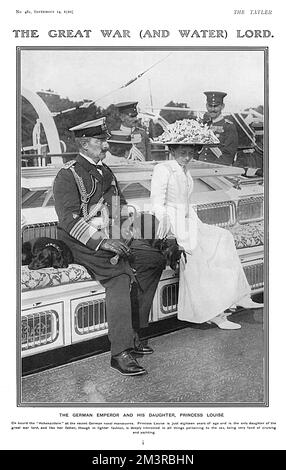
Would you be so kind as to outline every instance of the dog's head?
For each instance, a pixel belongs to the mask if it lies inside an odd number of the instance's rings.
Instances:
[[[68,263],[65,258],[62,249],[55,243],[49,242],[41,246],[37,247],[35,244],[33,251],[33,256],[32,260],[29,265],[29,269],[34,270],[38,269],[51,267],[56,268],[64,268],[68,267]]]
[[[168,265],[174,270],[176,269],[182,255],[184,256],[185,262],[186,260],[186,254],[184,249],[180,246],[178,244],[175,238],[166,238],[162,240],[156,240],[154,243],[154,247],[160,250],[163,254],[166,260],[166,264]]]

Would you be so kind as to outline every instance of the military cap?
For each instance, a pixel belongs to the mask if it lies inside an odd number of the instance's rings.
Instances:
[[[131,138],[131,131],[129,132],[124,131],[120,130],[113,130],[115,131],[111,131],[111,136],[108,140],[109,144],[110,143],[128,144],[132,145]]]
[[[104,117],[98,119],[90,121],[85,122],[78,125],[69,129],[69,130],[74,132],[75,137],[93,137],[99,139],[107,139],[110,135],[107,129],[105,121],[107,119]]]
[[[137,106],[138,102],[136,101],[130,101],[128,102],[122,102],[115,104],[115,106],[118,110],[121,113],[130,115],[131,117],[135,117],[138,115]]]
[[[207,98],[207,103],[214,106],[223,104],[223,100],[226,95],[227,97],[227,93],[223,92],[213,91],[208,91],[204,92]]]

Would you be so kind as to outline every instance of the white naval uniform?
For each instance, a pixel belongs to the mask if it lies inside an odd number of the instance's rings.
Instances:
[[[183,246],[187,252],[187,264],[181,258],[180,267],[178,311],[178,319],[198,323],[202,323],[211,319],[233,305],[237,304],[240,299],[250,295],[250,288],[237,253],[233,237],[228,230],[202,223],[199,219],[191,204],[191,195],[193,188],[193,180],[189,170],[185,173],[181,166],[174,159],[156,165],[153,174],[151,186],[151,195],[153,211],[160,222],[167,213],[171,224],[171,230],[179,245]]]

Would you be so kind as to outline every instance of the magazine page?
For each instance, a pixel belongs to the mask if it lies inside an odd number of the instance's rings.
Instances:
[[[285,417],[283,359],[285,354],[283,285],[285,256],[283,247],[284,221],[283,213],[285,160],[283,156],[283,43],[285,36],[282,20],[286,7],[265,2],[206,2],[194,5],[184,0],[135,5],[132,1],[102,3],[78,2],[13,2],[5,5],[1,28],[2,38],[3,128],[5,139],[2,190],[3,212],[1,280],[3,307],[1,414],[2,449],[9,450],[93,450],[94,464],[120,463],[108,460],[108,451],[137,451],[138,464],[166,463],[155,449],[161,449],[169,463],[177,462],[176,451],[183,451],[184,464],[192,463],[192,450],[272,450],[285,448]]]

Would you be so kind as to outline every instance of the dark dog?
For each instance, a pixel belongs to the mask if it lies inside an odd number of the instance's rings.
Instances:
[[[175,238],[166,238],[162,240],[154,240],[151,246],[158,249],[162,252],[164,256],[166,261],[166,265],[168,265],[174,270],[176,269],[180,260],[182,255],[183,255],[185,262],[187,262],[185,250],[179,246]]]
[[[74,261],[72,253],[70,249],[63,241],[45,237],[41,237],[29,242],[24,242],[22,249],[22,264],[26,264],[32,270],[51,267],[56,268],[65,268]]]
[[[130,228],[130,233],[133,238],[139,238],[143,239],[149,243],[151,247],[155,248],[161,251],[165,258],[167,266],[168,265],[174,270],[176,269],[180,259],[183,254],[186,263],[186,254],[184,249],[178,245],[177,241],[174,237],[170,237],[162,239],[157,239],[156,235],[158,228],[159,223],[157,218],[152,214],[142,212],[134,218],[134,220]]]

